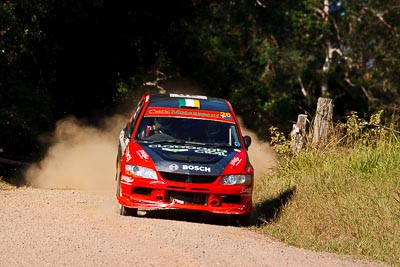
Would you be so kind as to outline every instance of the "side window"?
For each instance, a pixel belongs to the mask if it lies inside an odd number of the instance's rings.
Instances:
[[[128,123],[124,129],[125,135],[130,139],[132,135],[133,130],[135,126],[137,118],[139,115],[144,105],[144,99],[142,99],[139,103],[136,110],[133,114],[131,118]]]
[[[229,127],[229,145],[232,146],[232,145],[236,147],[240,147],[241,146],[240,141],[239,134],[238,136],[237,128],[233,125]]]

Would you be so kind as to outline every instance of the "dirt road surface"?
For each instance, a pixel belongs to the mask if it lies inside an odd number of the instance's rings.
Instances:
[[[136,217],[124,217],[118,215],[114,195],[108,194],[69,190],[57,190],[28,188],[0,191],[1,213],[0,226],[0,266],[161,266],[314,266],[379,266],[376,264],[357,261],[332,254],[315,252],[291,247],[244,228],[215,224],[212,219],[198,220],[192,216],[188,222],[181,213],[177,220],[173,217],[166,217],[161,213]]]
[[[52,144],[46,157],[38,164],[29,169],[26,175],[26,180],[30,186],[23,188],[8,190],[0,190],[1,213],[0,218],[0,266],[179,266],[305,266],[383,266],[371,262],[359,261],[350,258],[327,253],[321,253],[292,247],[248,229],[229,225],[229,218],[211,216],[203,214],[174,211],[170,212],[161,211],[141,212],[140,217],[125,217],[118,214],[115,193],[115,163],[118,133],[127,120],[126,116],[115,116],[106,120],[101,128],[88,127],[73,118],[68,118],[58,123],[56,130],[51,136]],[[252,163],[256,170],[256,179],[262,179],[263,174],[275,166],[276,158],[269,145],[259,141],[251,132],[244,129],[244,134],[252,135],[253,143],[249,150]]]
[[[47,162],[41,170],[52,176],[55,181],[45,188],[35,188],[31,187],[0,191],[1,214],[0,219],[0,266],[161,266],[323,266],[380,266],[374,263],[359,261],[334,254],[322,253],[291,247],[245,228],[229,226],[229,218],[208,216],[194,213],[153,211],[148,213],[142,212],[140,217],[123,217],[118,214],[112,177],[113,163],[110,171],[105,173],[110,182],[108,190],[86,191],[87,183],[82,183],[83,187],[78,190],[70,188],[77,187],[76,180],[71,184],[66,183],[67,179],[63,178],[63,173],[80,176],[79,165],[63,166],[60,161],[67,165],[69,152],[64,150],[65,154],[58,162],[59,173],[47,170],[56,163]],[[253,164],[260,165],[260,169],[267,168],[264,163],[273,164],[275,157],[253,138]],[[92,174],[100,179],[104,174],[104,169],[92,170]],[[85,152],[80,151],[81,161],[86,164]],[[101,154],[97,153],[96,159],[102,164]],[[91,149],[90,141],[85,147]],[[52,186],[66,189],[51,189]],[[92,141],[99,145],[97,138]],[[114,160],[114,152],[109,160]],[[86,140],[81,135],[79,140]]]

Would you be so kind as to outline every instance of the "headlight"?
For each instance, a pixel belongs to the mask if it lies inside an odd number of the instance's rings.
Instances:
[[[156,172],[152,169],[144,167],[133,165],[126,164],[125,167],[125,173],[128,175],[133,176],[137,176],[143,178],[152,179],[157,180],[157,176]]]
[[[237,175],[227,175],[222,177],[221,182],[222,185],[250,185],[251,183],[251,175],[247,175],[239,174]]]

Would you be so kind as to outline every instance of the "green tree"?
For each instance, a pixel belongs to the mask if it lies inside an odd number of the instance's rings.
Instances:
[[[339,64],[344,65],[342,68],[342,80],[346,83],[342,86],[352,92],[366,99],[369,109],[373,111],[385,105],[399,104],[399,94],[400,80],[397,74],[400,64],[400,20],[398,19],[400,15],[400,6],[398,1],[388,0],[390,1],[348,1],[343,6],[343,13],[341,13],[343,20],[339,25],[338,36],[341,36],[339,49],[337,51]]]
[[[45,73],[41,64],[42,55],[39,45],[45,36],[40,26],[41,21],[47,14],[47,6],[45,1],[17,1],[5,0],[0,5],[0,128],[0,146],[4,151],[2,155],[23,160],[31,157],[30,152],[39,150],[36,135],[42,130],[48,128],[51,121],[51,107],[47,94]]]
[[[259,2],[237,0],[228,2],[208,1],[203,1],[201,6],[196,8],[198,12],[190,30],[187,46],[194,50],[194,53],[186,53],[193,56],[189,62],[195,69],[188,67],[187,69],[208,85],[211,93],[230,98],[249,126],[257,130],[266,137],[265,130],[270,125],[288,125],[291,116],[298,111],[304,96],[298,83],[308,66],[315,60],[315,56],[306,53],[298,48],[302,47],[298,43],[287,41],[287,37],[293,33],[292,22],[287,14],[290,5],[281,1],[269,1],[267,8]]]
[[[378,2],[368,1],[315,0],[297,1],[284,0],[274,1],[247,1],[235,0],[226,2],[212,1],[199,1],[198,12],[190,30],[189,47],[194,48],[193,58],[196,68],[193,72],[208,84],[214,93],[230,97],[247,119],[250,125],[262,132],[270,124],[290,127],[289,120],[293,120],[298,112],[314,113],[317,97],[332,97],[335,101],[335,113],[340,116],[349,110],[372,112],[379,106],[397,104],[398,98],[399,80],[396,75],[399,63],[399,8],[395,1]]]

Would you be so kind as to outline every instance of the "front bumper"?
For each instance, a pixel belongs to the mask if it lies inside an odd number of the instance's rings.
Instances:
[[[231,186],[221,185],[217,182],[210,184],[203,184],[157,181],[150,181],[147,179],[135,178],[131,184],[125,183],[121,183],[121,195],[116,197],[120,204],[126,207],[142,209],[179,209],[203,211],[214,213],[238,215],[250,213],[252,209],[252,186]]]

